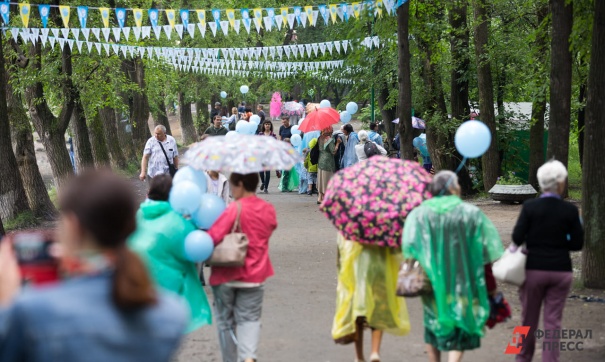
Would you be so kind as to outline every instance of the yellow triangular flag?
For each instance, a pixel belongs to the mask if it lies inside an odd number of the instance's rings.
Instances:
[[[102,21],[105,28],[108,28],[109,26],[109,8],[99,8],[99,10],[101,14]]]
[[[378,15],[378,17],[382,17],[382,8],[383,4],[382,0],[376,0],[376,11]]]
[[[336,23],[337,15],[337,5],[335,4],[330,4],[329,6],[329,10],[331,17],[333,23]]]
[[[231,27],[235,29],[235,10],[233,9],[226,9],[226,14]]]
[[[261,29],[263,27],[262,18],[262,8],[256,8],[252,10],[256,19],[259,19],[259,21]]]
[[[22,22],[25,28],[29,27],[28,26],[30,14],[30,4],[26,4],[20,3],[19,6],[20,13]]]
[[[63,22],[65,28],[69,28],[70,8],[69,6],[64,5],[60,5],[59,8],[60,12]]]
[[[310,23],[312,18],[313,12],[313,6],[306,6],[304,7],[305,13],[306,13],[309,20]]]
[[[174,29],[175,21],[175,10],[165,10],[167,16],[168,22],[172,29],[173,27]]]
[[[199,22],[203,25],[201,26],[204,27],[206,26],[206,17],[205,10],[196,10],[196,13],[198,17]]]
[[[143,27],[142,26],[143,14],[142,9],[132,9],[135,21],[136,26],[139,28]]]
[[[358,18],[359,18],[361,9],[361,5],[360,2],[354,2],[356,3],[352,3],[353,12],[355,17]]]
[[[280,8],[281,16],[285,19],[282,21],[287,21],[288,9],[288,7],[284,7]]]

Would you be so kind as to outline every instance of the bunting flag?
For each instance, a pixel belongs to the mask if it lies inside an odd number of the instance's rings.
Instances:
[[[47,27],[48,19],[50,12],[50,5],[39,5],[38,8],[39,8],[39,12],[41,19],[42,24],[45,29]],[[1,3],[0,6],[1,8]]]
[[[340,8],[341,8],[344,20],[344,21],[348,21],[349,16],[348,11],[348,5],[346,3],[342,3]]]
[[[273,8],[266,8],[268,17],[270,19],[270,23],[272,26],[275,22],[275,9]],[[269,32],[271,30],[271,26],[269,26],[268,28]]]
[[[148,13],[149,19],[151,24],[154,29],[158,27],[158,21],[159,13],[157,9],[149,9]]]
[[[352,8],[354,16],[357,18],[361,17],[360,16],[361,6],[360,2],[356,2],[352,4]]]
[[[7,26],[9,25],[10,15],[10,7],[8,2],[1,2],[0,5],[0,14],[2,18],[5,25]]]
[[[69,6],[61,5],[59,7],[60,14],[63,21],[64,28],[69,28],[70,8]]]
[[[137,28],[141,28],[142,27],[143,13],[142,9],[133,9],[133,14],[135,22],[135,24]],[[136,33],[135,34],[136,36]]]
[[[123,28],[125,24],[126,16],[126,10],[123,8],[116,8],[115,10],[117,22],[118,22],[119,28]]]
[[[228,21],[232,28],[235,29],[235,10],[233,9],[227,9],[226,12],[226,16],[227,14]]]
[[[188,31],[189,19],[189,10],[187,9],[182,9],[179,11],[182,24],[184,28]]]
[[[175,10],[170,9],[166,9],[168,10],[165,10],[169,25],[172,30],[174,28],[176,19],[175,14]]]
[[[28,28],[28,26],[30,15],[30,4],[24,3],[20,3],[19,6],[19,11],[24,28]]]
[[[253,8],[253,13],[255,18],[262,19],[262,9],[260,8],[255,8],[254,10]]]
[[[299,25],[302,25],[301,14],[302,11],[300,6],[296,6],[292,9],[294,9],[294,14]]]
[[[337,9],[337,5],[335,4],[330,4],[329,6],[329,10],[331,18],[333,23],[336,23]]]
[[[104,27],[107,28],[109,27],[109,8],[99,8],[99,9]]]
[[[220,9],[213,9],[212,11],[212,15],[214,20],[217,27],[220,27]]]
[[[83,29],[87,28],[87,24],[88,8],[87,6],[78,6],[77,9],[77,13],[80,24],[80,27]]]
[[[328,26],[328,10],[326,5],[319,5],[318,7],[319,11],[323,18],[326,26],[327,24]]]
[[[244,8],[245,9],[241,9],[242,23],[243,21],[244,26],[248,33],[249,35],[250,31],[250,27],[251,23],[249,12],[249,10]]]
[[[198,10],[200,9],[196,10],[196,13],[198,17],[198,20],[201,25],[201,27],[205,28],[206,26],[206,17],[205,10]]]
[[[280,9],[280,14],[285,22],[286,18],[287,20],[288,13],[288,9],[287,7],[283,7],[281,8]]]
[[[313,19],[313,7],[311,6],[305,6],[304,8],[304,12],[306,13],[308,20],[309,18],[309,22],[312,26],[312,22],[311,19]]]
[[[375,15],[378,17],[382,17],[382,4],[383,6],[382,0],[376,0],[375,3]]]

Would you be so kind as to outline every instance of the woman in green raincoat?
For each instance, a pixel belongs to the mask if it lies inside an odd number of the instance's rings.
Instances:
[[[403,233],[403,253],[405,258],[413,258],[418,261],[426,273],[431,283],[434,295],[422,297],[425,329],[424,336],[430,361],[440,361],[440,351],[449,351],[449,361],[461,361],[463,351],[478,348],[485,324],[490,314],[490,307],[484,269],[486,265],[498,259],[503,254],[503,246],[496,228],[480,209],[461,200],[459,196],[460,190],[456,174],[450,171],[441,171],[435,175],[429,190],[435,197],[424,202],[407,216]]]
[[[204,290],[198,278],[195,264],[187,259],[184,252],[184,241],[187,235],[196,228],[192,223],[173,210],[167,200],[172,184],[172,178],[168,175],[161,175],[153,178],[149,189],[148,200],[142,203],[137,214],[137,229],[129,239],[128,246],[144,260],[155,282],[161,287],[182,296],[187,302],[190,308],[190,321],[186,332],[190,332],[212,322],[211,310]]]

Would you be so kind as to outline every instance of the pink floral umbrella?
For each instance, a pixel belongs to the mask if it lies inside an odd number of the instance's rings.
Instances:
[[[375,156],[344,169],[335,174],[330,181],[321,209],[326,216],[347,239],[366,244],[388,247],[400,247],[403,228],[405,219],[410,211],[431,196],[428,190],[428,185],[431,181],[431,175],[423,169],[421,165],[415,162],[393,159],[382,156]]]

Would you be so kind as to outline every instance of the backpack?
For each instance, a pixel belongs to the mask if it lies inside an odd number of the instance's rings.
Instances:
[[[344,156],[345,150],[345,143],[343,137],[339,134],[335,134],[337,135],[333,135],[334,142],[336,142],[337,138],[341,138],[341,143],[337,151],[334,155],[335,165],[335,171],[337,171],[341,169],[341,160]]]
[[[371,141],[369,141],[365,143],[364,148],[364,152],[367,157],[370,158],[373,156],[382,154],[380,152],[380,151],[375,143]]]
[[[318,163],[319,157],[319,142],[317,142],[314,147],[310,150],[310,161],[311,165],[315,165]]]

